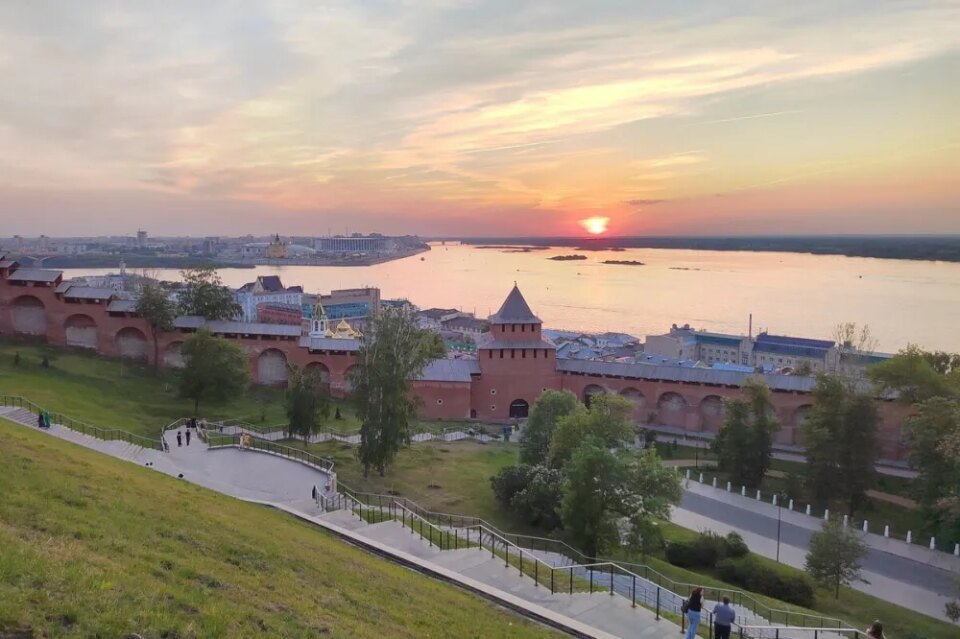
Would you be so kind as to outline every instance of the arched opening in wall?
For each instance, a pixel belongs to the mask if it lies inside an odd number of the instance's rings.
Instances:
[[[322,362],[310,362],[305,368],[305,373],[309,376],[314,379],[320,388],[324,389],[324,391],[329,392],[330,382],[330,372],[328,367]]]
[[[686,400],[680,395],[674,392],[665,392],[659,397],[657,406],[661,411],[670,412],[677,412],[685,410],[687,406]]]
[[[183,342],[177,341],[167,345],[162,354],[164,366],[172,368],[182,368],[185,366],[185,362],[182,353]]]
[[[351,380],[351,375],[356,366],[349,366],[344,372],[343,381],[343,390],[345,394],[349,395],[353,390],[353,384]]]
[[[805,404],[798,407],[795,411],[793,417],[793,423],[794,427],[793,432],[793,440],[791,443],[795,445],[804,445],[803,430],[804,425],[808,417],[813,405],[809,404]]]
[[[124,327],[117,332],[116,337],[117,349],[121,357],[129,359],[140,360],[146,360],[148,356],[148,344],[147,339],[144,333],[138,329],[133,327]]]
[[[586,407],[590,408],[593,396],[603,394],[607,392],[602,386],[591,384],[586,386],[583,392],[583,402]]]
[[[704,430],[718,430],[720,424],[725,416],[725,406],[722,398],[717,395],[707,395],[700,403],[699,410],[701,418],[701,425]]]
[[[522,399],[516,399],[511,402],[509,409],[509,418],[522,419],[527,418],[529,410],[529,405],[527,401]]]
[[[74,314],[67,318],[64,324],[66,345],[71,346],[96,350],[98,346],[97,327],[96,323],[90,316],[83,314]]]
[[[642,392],[637,389],[632,387],[624,388],[619,394],[633,403],[636,410],[644,407],[646,402],[645,397]]]
[[[257,359],[257,382],[262,385],[279,386],[287,385],[288,377],[288,368],[286,356],[283,352],[277,349],[267,349],[262,352]]]
[[[45,307],[41,300],[31,295],[23,295],[13,300],[10,306],[11,322],[14,332],[26,335],[45,336],[47,331],[47,315]]]

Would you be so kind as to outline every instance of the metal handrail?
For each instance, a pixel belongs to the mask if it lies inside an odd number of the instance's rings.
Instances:
[[[513,543],[518,549],[523,541],[529,541],[526,550],[551,552],[571,558],[572,563],[561,567],[566,568],[599,564],[611,565],[680,597],[676,592],[689,591],[700,585],[675,580],[644,564],[589,557],[562,540],[504,532],[482,518],[431,511],[407,498],[357,491],[340,482],[337,490],[346,491],[359,503],[364,498],[376,499],[379,506],[384,501],[402,500],[403,504],[422,517],[444,523],[453,528],[456,521],[463,528],[482,526],[489,532],[507,540],[513,539]],[[710,586],[709,590],[729,595],[734,603],[772,622],[779,618],[784,620],[784,626],[794,626],[798,620],[806,627],[814,628],[845,627],[850,630],[855,629],[848,622],[835,618],[772,607],[758,600],[750,593],[736,589]]]
[[[114,441],[118,440],[148,448],[166,451],[162,438],[157,440],[120,429],[110,429],[98,427],[56,411],[50,411],[43,408],[31,401],[19,396],[0,395],[0,400],[4,406],[23,408],[34,413],[46,412],[50,414],[54,421],[61,426],[106,441]]]
[[[282,445],[250,434],[251,448],[262,451],[293,459],[302,463],[315,466],[328,473],[332,473],[335,465],[332,460],[315,455],[300,449]],[[207,430],[205,437],[209,448],[241,446],[241,436],[236,434],[226,434]],[[230,443],[213,443],[221,438]]]

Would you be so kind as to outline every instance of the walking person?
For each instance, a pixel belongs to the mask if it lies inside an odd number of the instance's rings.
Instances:
[[[703,587],[695,587],[690,596],[683,604],[681,611],[687,615],[688,626],[686,635],[686,639],[696,639],[696,633],[700,622],[703,596]]]
[[[191,437],[191,433],[190,429],[186,429],[186,445],[188,446],[190,445]]]
[[[180,431],[178,429],[176,436],[178,448],[182,446],[182,436]]]
[[[871,625],[865,632],[866,636],[871,639],[886,639],[883,630],[883,625],[879,620],[875,620]]]
[[[42,429],[46,427],[45,426],[44,415],[42,411],[38,413],[38,428]]]
[[[716,639],[730,639],[731,629],[736,617],[735,609],[730,604],[730,598],[723,595],[721,603],[717,603],[713,609],[714,631],[714,635]]]

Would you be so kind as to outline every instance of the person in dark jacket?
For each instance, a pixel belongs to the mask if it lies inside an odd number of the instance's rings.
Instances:
[[[186,445],[189,446],[190,444],[191,436],[191,432],[188,428],[185,433],[186,439]]]
[[[714,635],[716,639],[730,639],[731,629],[736,617],[735,609],[730,604],[730,597],[724,596],[721,603],[717,603],[713,609],[714,631]]]
[[[703,587],[695,587],[686,603],[686,612],[688,624],[686,639],[696,639],[697,629],[700,623],[703,597]]]
[[[38,428],[44,429],[46,425],[44,419],[44,415],[42,411],[38,413]]]
[[[180,431],[177,431],[176,438],[178,447],[182,447],[182,436]]]

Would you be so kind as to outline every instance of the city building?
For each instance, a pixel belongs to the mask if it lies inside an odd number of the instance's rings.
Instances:
[[[674,324],[666,335],[647,335],[644,345],[644,353],[673,359],[701,361],[709,365],[720,362],[751,365],[751,341],[749,337],[695,330],[687,324],[680,326]]]
[[[365,236],[358,234],[347,236],[337,236],[317,238],[314,242],[314,247],[318,252],[339,254],[348,253],[381,253],[396,250],[396,243],[394,239],[375,234]]]
[[[367,287],[363,288],[343,289],[332,290],[329,294],[321,296],[320,300],[328,316],[332,320],[345,319],[355,326],[362,324],[368,317],[378,314],[381,308],[380,289],[375,287]]]
[[[442,329],[443,323],[465,315],[456,309],[430,308],[418,312],[417,315],[420,327],[427,329],[438,331]]]
[[[813,405],[814,377],[634,362],[558,359],[556,345],[544,335],[541,324],[515,285],[498,312],[489,318],[491,330],[477,338],[478,358],[432,361],[411,385],[419,400],[423,419],[478,420],[503,423],[525,417],[540,394],[546,389],[569,390],[588,405],[596,394],[615,393],[632,401],[636,423],[669,433],[712,438],[724,420],[727,399],[741,397],[745,380],[758,377],[770,388],[773,411],[781,426],[774,436],[779,445],[803,446],[801,423]],[[64,288],[61,271],[21,267],[16,261],[0,258],[0,333],[57,345],[79,345],[105,356],[152,361],[153,351],[149,325],[137,314],[135,301],[114,298],[111,291]],[[291,364],[318,373],[336,397],[350,394],[350,373],[364,337],[353,324],[327,318],[327,329],[321,332],[302,326],[240,321],[209,321],[196,317],[177,317],[173,330],[158,337],[161,365],[182,367],[181,344],[202,327],[241,346],[249,359],[252,379],[258,384],[285,386]],[[904,459],[906,450],[901,426],[913,409],[891,396],[876,397],[880,419],[877,430],[880,455],[888,459]],[[782,347],[824,350],[820,345],[785,341],[768,335],[761,342]],[[777,354],[797,359],[813,353],[788,351]],[[322,310],[311,310],[324,318],[329,312],[324,301]],[[264,289],[273,287],[273,282],[259,283]]]
[[[301,308],[303,304],[304,293],[301,286],[286,288],[278,276],[258,276],[256,280],[242,286],[236,293],[237,301],[241,308],[241,317],[243,321],[252,322],[258,321],[258,305],[280,305]]]

